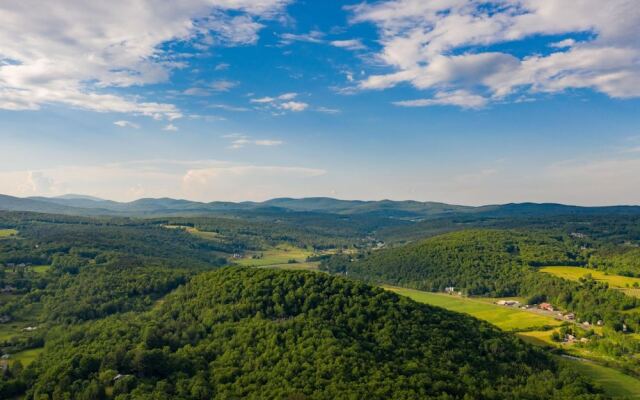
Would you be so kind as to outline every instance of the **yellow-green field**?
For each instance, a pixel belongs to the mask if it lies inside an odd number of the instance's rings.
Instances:
[[[627,277],[618,275],[606,274],[602,271],[587,268],[563,266],[552,266],[550,267],[545,267],[540,269],[541,272],[550,274],[568,280],[576,281],[585,276],[590,274],[594,280],[608,283],[609,287],[614,289],[618,289],[631,296],[640,297],[640,290],[632,288],[634,284],[640,285],[640,278]]]
[[[297,271],[318,271],[319,262],[300,262],[296,263],[277,264],[260,266],[259,268],[270,268],[286,270]]]
[[[10,359],[10,362],[14,362],[19,360],[24,366],[26,366],[32,363],[44,349],[42,348],[32,349],[26,350],[13,354]]]
[[[466,298],[437,293],[426,292],[410,289],[386,286],[385,289],[390,290],[419,302],[441,307],[449,310],[468,314],[491,323],[505,330],[529,329],[533,327],[544,326],[558,326],[563,323],[551,317],[524,310],[492,304],[493,299]],[[563,362],[590,378],[593,382],[601,386],[610,397],[640,398],[640,380],[624,374],[614,369],[602,366],[593,362],[562,358]],[[556,343],[551,340],[551,334],[559,328],[554,329],[530,331],[515,333],[522,339],[532,344],[542,346],[562,347],[572,352],[578,348],[567,349],[569,346]],[[584,355],[579,350],[576,355]]]
[[[214,239],[218,239],[222,236],[216,232],[202,231],[194,227],[178,225],[164,225],[165,228],[170,229],[182,229],[191,234],[198,237],[211,240]]]
[[[313,254],[310,250],[304,249],[288,245],[280,245],[273,248],[258,252],[252,252],[245,257],[245,258],[234,260],[236,264],[244,266],[270,266],[288,264],[289,260],[295,260],[299,263],[305,263],[307,258],[308,257]]]
[[[15,236],[18,234],[18,231],[14,229],[0,229],[0,239],[2,238],[6,238],[10,237]]]
[[[586,376],[590,378],[604,389],[606,393],[613,397],[619,397],[636,399],[640,399],[640,380],[624,374],[614,369],[602,366],[592,362],[561,358],[562,362],[570,366]]]
[[[51,269],[51,266],[49,265],[41,265],[37,266],[30,267],[34,272],[42,274],[45,273]]]
[[[560,343],[554,342],[551,338],[553,332],[560,330],[556,328],[556,329],[536,331],[519,332],[515,334],[524,341],[537,346],[561,347]]]
[[[562,321],[557,320],[553,317],[519,309],[514,307],[499,306],[491,303],[491,300],[485,299],[466,298],[444,294],[427,292],[403,288],[393,287],[386,286],[385,289],[391,290],[401,295],[407,296],[415,301],[445,308],[449,310],[467,314],[489,322],[504,330],[508,331],[529,329],[537,327],[552,326],[558,326],[562,324]]]

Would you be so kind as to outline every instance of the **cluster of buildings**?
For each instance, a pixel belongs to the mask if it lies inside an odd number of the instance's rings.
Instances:
[[[452,295],[456,295],[461,296],[463,295],[462,291],[457,291],[456,292],[455,287],[451,286],[452,287],[446,287],[444,291],[446,293]]]

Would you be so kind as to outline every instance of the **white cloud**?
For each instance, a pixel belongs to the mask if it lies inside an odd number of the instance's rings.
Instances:
[[[295,112],[299,112],[303,111],[307,109],[309,105],[307,103],[295,101],[291,101],[287,102],[281,103],[279,107],[284,110]]]
[[[312,31],[305,34],[299,34],[285,33],[280,35],[281,43],[285,45],[292,44],[290,43],[297,42],[320,43],[325,43],[324,38],[325,34],[319,31]]]
[[[227,92],[238,85],[238,82],[222,79],[213,82],[203,87],[201,86],[188,88],[181,93],[189,96],[209,96],[215,93],[220,92]]]
[[[640,7],[632,0],[609,0],[605,5],[599,0],[558,1],[554,0],[446,0],[432,1],[410,0],[387,0],[347,7],[353,14],[353,23],[370,22],[378,27],[382,49],[376,56],[379,61],[393,69],[390,73],[370,76],[360,83],[360,89],[385,89],[406,81],[419,89],[428,89],[436,94],[462,90],[478,95],[487,93],[493,101],[501,101],[508,96],[526,93],[555,93],[570,89],[592,89],[616,98],[640,97]],[[533,48],[524,56],[486,49],[494,45],[525,39],[534,36],[548,38],[550,44],[544,49]],[[580,42],[573,36],[558,42],[551,42],[558,35],[580,35]]]
[[[161,49],[162,44],[173,41],[189,41],[199,46],[224,45],[240,45],[254,43],[261,25],[257,19],[276,17],[289,0],[185,0],[168,5],[156,0],[114,0],[102,3],[65,0],[46,2],[34,0],[0,2],[0,60],[10,61],[0,64],[0,108],[14,110],[35,110],[46,104],[56,103],[97,112],[116,112],[143,115],[171,120],[182,116],[175,105],[144,101],[137,97],[109,93],[112,88],[137,86],[166,81],[173,69],[184,67],[184,63],[172,53]]]
[[[434,97],[435,98],[399,101],[392,103],[398,106],[407,107],[422,107],[444,105],[451,105],[471,109],[477,109],[485,107],[489,100],[481,96],[473,94],[463,90],[456,90],[458,91],[446,92],[437,92]]]
[[[298,93],[292,92],[288,92],[275,97],[267,96],[268,97],[254,98],[249,101],[262,106],[257,109],[270,110],[275,115],[281,115],[285,112],[299,112],[304,111],[310,106],[306,102],[296,101],[292,101],[298,97]]]
[[[168,124],[162,129],[165,131],[167,131],[174,132],[179,130],[179,128],[173,124]]]
[[[214,68],[215,71],[222,71],[227,70],[230,66],[230,64],[226,63],[218,63]]]
[[[217,80],[219,81],[214,81],[209,87],[213,90],[217,92],[226,92],[235,87],[240,83],[234,81],[224,80]]]
[[[259,98],[251,99],[250,102],[253,103],[261,104],[270,103],[274,102],[276,99],[272,97],[261,97],[263,98]]]
[[[346,40],[335,40],[330,42],[331,45],[335,47],[344,48],[350,50],[361,50],[366,48],[366,47],[362,42],[360,39],[350,39]]]
[[[314,180],[326,174],[326,170],[299,166],[290,166],[241,164],[215,160],[136,160],[125,162],[96,165],[74,165],[57,167],[36,171],[0,171],[0,192],[17,196],[47,195],[52,196],[68,193],[81,193],[103,198],[124,201],[129,201],[142,197],[161,197],[186,198],[202,201],[224,200],[229,201],[264,200],[289,194],[304,196],[318,193],[308,191]]]
[[[340,110],[335,108],[323,107],[319,107],[315,109],[315,111],[328,114],[338,114],[342,111]]]
[[[40,171],[28,171],[26,174],[26,178],[24,182],[19,186],[18,191],[26,195],[30,195],[45,194],[51,193],[55,187],[55,183],[54,179],[48,176]]]
[[[298,95],[297,93],[293,92],[288,92],[290,93],[285,93],[279,96],[278,97],[279,100],[283,100],[288,101],[286,100],[291,100],[295,99]]]
[[[114,125],[124,128],[126,127],[135,129],[139,129],[141,127],[137,124],[126,120],[119,120],[114,122]]]
[[[273,146],[277,146],[283,144],[284,142],[280,140],[257,140],[253,143],[256,145],[261,146],[269,146],[269,147]]]
[[[248,136],[242,134],[235,133],[231,134],[223,135],[223,138],[227,139],[231,139],[231,143],[229,148],[234,149],[238,149],[243,148],[249,145],[262,146],[270,147],[277,146],[284,144],[283,140],[267,139],[257,139],[259,140],[252,139]]]
[[[249,109],[245,107],[241,107],[224,104],[211,104],[213,105],[208,105],[209,108],[221,109],[226,111],[237,112],[244,112],[249,111]]]
[[[549,45],[550,47],[559,48],[566,48],[574,46],[576,43],[577,42],[573,39],[566,39],[561,41],[552,43]]]

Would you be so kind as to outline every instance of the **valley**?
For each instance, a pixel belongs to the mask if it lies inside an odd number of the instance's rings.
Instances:
[[[426,220],[399,226],[391,203],[384,206],[390,217],[360,217],[355,225],[334,225],[346,213],[343,203],[327,212],[293,210],[302,206],[289,201],[276,203],[293,209],[284,211],[245,210],[233,215],[126,217],[93,217],[0,211],[0,228],[20,233],[0,242],[0,318],[0,345],[7,373],[0,383],[0,393],[32,399],[64,392],[73,397],[99,396],[115,400],[120,393],[142,398],[152,393],[167,393],[189,400],[197,398],[188,387],[197,387],[208,396],[256,396],[255,386],[271,390],[269,397],[323,398],[341,393],[367,393],[374,398],[398,397],[401,393],[461,393],[493,387],[488,366],[495,366],[494,352],[516,364],[497,368],[510,383],[490,389],[502,393],[537,391],[537,398],[552,398],[568,392],[588,398],[602,390],[607,397],[638,396],[638,300],[628,293],[637,279],[589,267],[590,262],[617,262],[634,249],[627,244],[638,236],[628,226],[631,217],[609,217],[603,227],[595,216],[540,216],[532,228],[532,219],[457,216],[434,220],[433,225],[449,229],[406,242],[399,229],[416,234],[415,228]],[[409,315],[421,315],[422,326],[432,326],[430,337],[421,339],[428,348],[457,352],[469,345],[456,359],[467,364],[480,379],[470,379],[466,387],[451,387],[447,374],[461,374],[434,362],[427,348],[419,350],[413,324],[402,329]],[[375,365],[383,371],[402,364],[415,379],[401,382],[394,372],[375,384],[359,365]],[[308,364],[295,364],[314,355],[321,375],[309,375]],[[591,230],[583,235],[572,235],[583,221],[590,221]],[[533,389],[522,377],[535,381],[538,374],[550,374]],[[408,350],[424,354],[416,359],[398,361]],[[200,377],[207,364],[216,379]],[[262,365],[261,374],[249,373],[248,365]],[[435,386],[422,386],[439,375],[443,381]],[[288,376],[288,382],[279,381],[267,371]],[[409,311],[414,301],[430,308]],[[444,337],[461,334],[453,343]],[[286,371],[302,371],[298,379]],[[67,385],[69,379],[86,384]],[[471,357],[470,349],[481,349]]]

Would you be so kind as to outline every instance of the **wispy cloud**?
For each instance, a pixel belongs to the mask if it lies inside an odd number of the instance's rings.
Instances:
[[[309,108],[309,104],[301,101],[294,101],[298,96],[298,94],[294,92],[288,92],[275,97],[268,96],[266,97],[252,98],[249,102],[260,105],[271,111],[275,114],[278,115],[284,112],[301,112]]]
[[[437,92],[433,98],[399,101],[392,103],[395,105],[403,107],[418,107],[441,106],[451,105],[469,109],[477,109],[485,107],[488,103],[489,100],[481,96],[462,90],[458,90],[451,92]]]
[[[325,33],[318,31],[312,31],[308,33],[302,34],[285,33],[280,35],[280,39],[282,44],[287,45],[296,42],[321,43],[325,43],[324,39]]]
[[[119,120],[114,122],[114,125],[124,128],[128,127],[129,128],[138,129],[141,127],[137,124],[126,120]]]
[[[279,108],[290,111],[295,112],[300,112],[306,110],[309,106],[308,104],[304,102],[294,101],[287,101],[289,102],[280,103]]]
[[[179,130],[179,128],[173,124],[168,124],[162,129],[165,131],[167,131],[174,132]]]
[[[338,114],[342,111],[340,110],[335,108],[323,107],[319,107],[315,109],[315,111],[327,114]]]
[[[212,104],[207,106],[209,108],[219,109],[227,111],[236,112],[245,112],[250,110],[246,107],[242,107],[225,104]]]
[[[350,50],[359,50],[366,49],[366,47],[362,42],[360,39],[348,39],[346,40],[334,40],[329,43],[333,46]]]
[[[249,136],[237,133],[230,134],[224,135],[222,137],[230,140],[229,148],[234,149],[239,149],[243,148],[247,146],[260,146],[269,147],[278,146],[284,144],[283,140],[269,139],[253,139]]]

